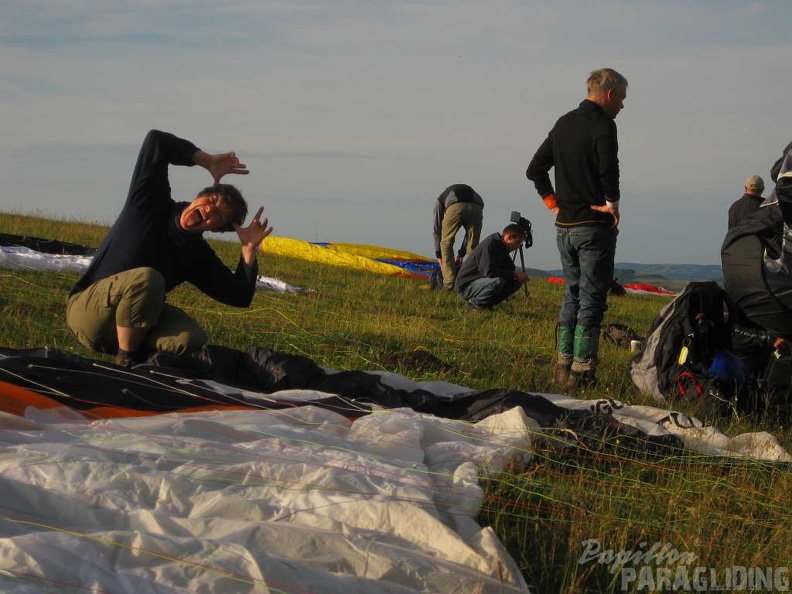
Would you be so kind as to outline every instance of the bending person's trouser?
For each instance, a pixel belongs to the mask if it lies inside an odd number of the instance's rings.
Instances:
[[[474,248],[478,245],[483,224],[483,207],[475,203],[462,203],[458,202],[448,206],[443,217],[440,242],[441,258],[441,268],[444,287],[453,287],[456,275],[454,247],[455,236],[460,228],[464,228],[466,232],[464,241],[467,255],[471,254]]]
[[[98,352],[116,354],[118,350],[117,327],[149,329],[139,351],[170,351],[181,354],[197,351],[207,342],[207,335],[201,326],[180,309],[165,303],[165,283],[161,274],[152,268],[144,267],[122,272],[98,281],[79,293],[73,295],[67,300],[66,318],[67,324],[77,340],[86,347]]]
[[[476,306],[483,308],[490,308],[500,303],[516,292],[521,285],[516,280],[497,277],[483,277],[474,280],[457,293],[461,296],[460,297]]]

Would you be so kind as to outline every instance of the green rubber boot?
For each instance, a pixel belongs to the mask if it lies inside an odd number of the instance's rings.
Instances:
[[[556,328],[557,360],[555,368],[554,380],[556,385],[566,387],[570,380],[570,372],[573,361],[574,337],[574,326],[557,324]]]
[[[574,336],[573,360],[570,372],[571,386],[580,389],[594,387],[597,382],[595,373],[598,360],[598,353],[600,330],[600,326],[586,326],[576,325]]]

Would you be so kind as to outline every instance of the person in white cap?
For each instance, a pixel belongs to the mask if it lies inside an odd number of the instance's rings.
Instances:
[[[751,175],[745,180],[743,196],[733,203],[730,208],[728,214],[728,228],[730,229],[747,215],[752,212],[758,209],[763,200],[762,194],[764,190],[764,181],[759,175]]]

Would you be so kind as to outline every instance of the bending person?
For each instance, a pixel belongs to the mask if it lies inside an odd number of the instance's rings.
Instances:
[[[453,290],[458,268],[466,254],[470,254],[478,244],[483,224],[483,199],[473,188],[465,184],[454,184],[445,189],[435,201],[433,211],[433,235],[435,252],[441,270],[442,278],[441,290],[446,291]],[[454,246],[455,238],[460,228],[464,228],[465,236],[458,254],[454,257]]]
[[[248,307],[253,299],[258,269],[257,254],[261,243],[272,231],[260,207],[249,226],[242,226],[247,213],[247,205],[238,188],[219,182],[226,174],[248,174],[247,170],[234,153],[208,154],[189,141],[153,129],[146,136],[139,153],[126,202],[88,269],[72,290],[67,301],[66,318],[69,328],[80,343],[94,351],[115,354],[117,364],[128,366],[145,358],[151,351],[170,351],[181,354],[197,351],[207,342],[204,329],[183,311],[165,302],[166,294],[186,280],[217,301],[236,307]],[[192,202],[176,202],[172,199],[168,176],[169,165],[188,166],[199,165],[211,174],[214,184],[202,190]],[[204,231],[238,233],[242,254],[234,272],[226,266],[203,237]]]

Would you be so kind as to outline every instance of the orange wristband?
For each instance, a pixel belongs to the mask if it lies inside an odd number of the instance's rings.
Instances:
[[[557,207],[557,202],[555,194],[548,194],[547,196],[543,197],[543,201],[547,207],[547,208],[551,210]]]

